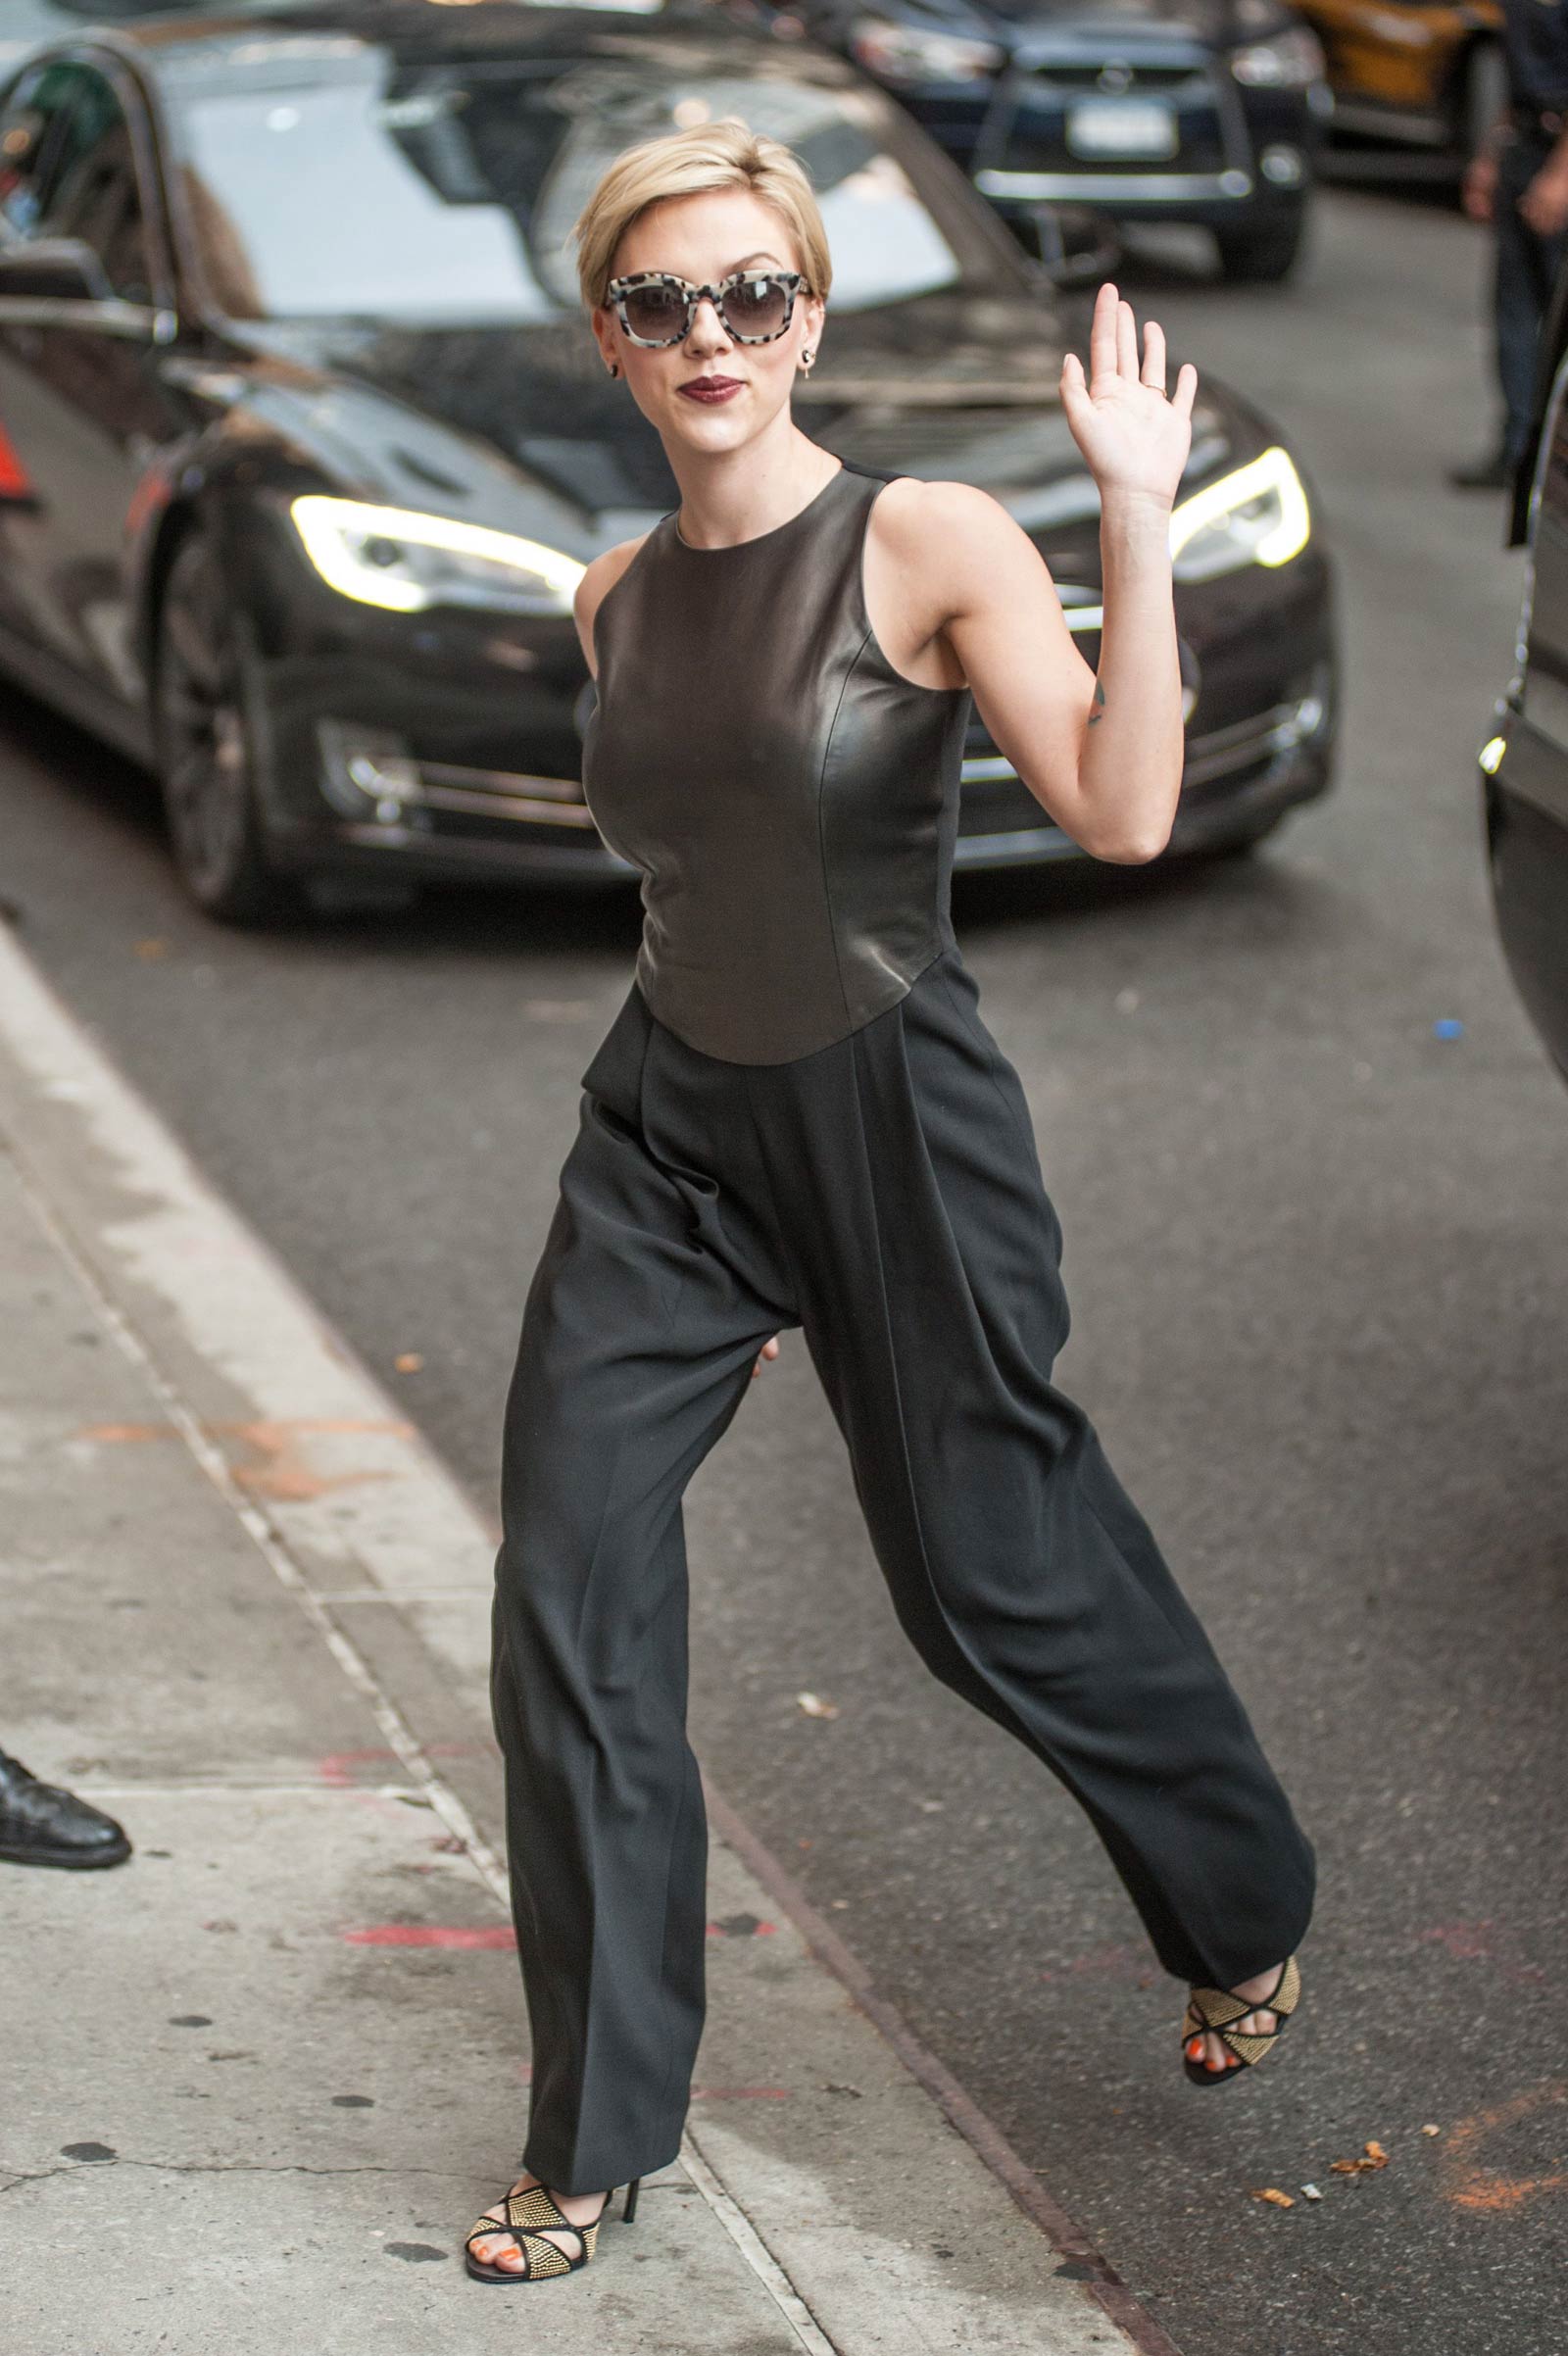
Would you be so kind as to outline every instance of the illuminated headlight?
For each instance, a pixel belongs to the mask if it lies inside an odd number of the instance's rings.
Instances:
[[[860,21],[852,33],[851,47],[858,61],[890,82],[962,82],[985,78],[1004,62],[1005,53],[1000,46],[980,40],[869,19]]]
[[[449,518],[322,495],[304,495],[291,501],[291,515],[314,567],[331,587],[347,597],[390,611],[415,612],[445,605],[553,615],[568,613],[585,565],[559,551],[514,535]]]
[[[1278,567],[1298,555],[1309,538],[1310,522],[1304,487],[1286,450],[1277,446],[1176,505],[1169,521],[1173,576],[1182,582],[1207,579],[1252,563]]]
[[[1271,38],[1233,51],[1230,62],[1233,76],[1249,86],[1276,87],[1301,87],[1323,78],[1327,67],[1321,42],[1309,27],[1303,25],[1287,28]]]

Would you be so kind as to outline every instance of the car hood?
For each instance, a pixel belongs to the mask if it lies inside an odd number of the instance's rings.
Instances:
[[[226,362],[187,370],[187,383],[223,407],[245,409],[251,435],[260,427],[343,494],[461,517],[541,539],[582,560],[648,527],[680,501],[660,438],[605,369],[584,326],[576,320],[548,327],[420,329],[341,319],[231,326]],[[946,292],[880,312],[834,314],[817,366],[795,385],[794,414],[805,431],[846,461],[880,471],[967,481],[991,491],[1032,534],[1085,538],[1091,567],[1098,556],[1097,491],[1060,408],[1058,385],[1063,347],[1054,314],[1024,297]],[[1200,480],[1260,448],[1267,426],[1226,387],[1200,382],[1188,479]]]

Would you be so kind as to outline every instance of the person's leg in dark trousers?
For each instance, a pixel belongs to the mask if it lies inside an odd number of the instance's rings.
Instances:
[[[1518,200],[1549,155],[1552,142],[1522,138],[1505,146],[1500,153],[1494,204],[1494,288],[1496,368],[1505,411],[1503,450],[1509,467],[1517,466],[1527,444],[1533,416],[1540,332],[1568,240],[1568,231],[1546,239],[1539,235],[1518,212]]]
[[[936,1676],[1034,1750],[1083,1803],[1136,1903],[1161,1963],[1181,1979],[1229,1987],[1279,1965],[1298,1945],[1312,1906],[1314,1858],[1209,1642],[1106,1459],[1089,1418],[1050,1381],[1069,1321],[1058,1270],[1061,1231],[1044,1189],[1022,1086],[977,1015],[973,980],[952,951],[892,1009],[829,1055],[753,1077],[785,1232],[800,1248],[796,1284],[808,1344],[849,1447],[858,1494],[900,1621]]]
[[[654,1026],[633,995],[590,1064],[578,1134],[562,1171],[560,1201],[528,1295],[505,1416],[491,1698],[505,1761],[510,1873],[534,2060],[523,2168],[561,2193],[605,2190],[669,2162],[679,2147],[705,2007],[707,1831],[698,1765],[687,1740],[687,1572],[680,1499],[691,1476],[740,1406],[761,1343],[799,1321],[773,1280],[764,1238],[748,1227],[740,1197],[708,1174],[756,1151],[744,1124],[726,1136],[723,1092],[693,1120],[709,1148],[701,1166],[656,1125],[671,1085],[645,1091],[643,1063]]]
[[[1313,1857],[1211,1647],[1081,1412],[1049,1379],[1067,1329],[1056,1217],[1043,1187],[1022,1087],[976,1014],[972,980],[951,951],[892,1008],[844,1041],[781,1066],[729,1065],[686,1049],[632,997],[583,1079],[591,1088],[529,1300],[507,1411],[496,1607],[495,1726],[507,1759],[509,1848],[535,2063],[524,2167],[560,2191],[598,2191],[664,2163],[678,2147],[703,2009],[706,1837],[697,1769],[686,1740],[686,1591],[679,1505],[686,1482],[738,1408],[763,1339],[804,1322],[897,1614],[935,1675],[1034,1750],[1089,1812],[1169,1972],[1230,1986],[1283,1961],[1306,1928]]]

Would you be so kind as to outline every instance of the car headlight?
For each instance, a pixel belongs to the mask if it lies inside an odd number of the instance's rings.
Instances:
[[[904,25],[873,18],[859,21],[851,33],[851,48],[858,61],[889,82],[961,82],[985,78],[1004,64],[1006,52],[999,45],[981,40]]]
[[[1309,538],[1310,520],[1304,488],[1287,451],[1275,445],[1245,466],[1201,489],[1174,507],[1169,523],[1173,577],[1184,582],[1206,579],[1254,563],[1276,567],[1297,556]]]
[[[1326,71],[1325,53],[1316,34],[1305,25],[1285,29],[1270,38],[1238,49],[1230,55],[1231,74],[1246,85],[1270,87],[1299,87],[1322,79]]]
[[[390,611],[415,612],[443,604],[553,615],[568,613],[585,566],[560,551],[512,534],[441,516],[322,495],[303,495],[291,501],[290,514],[313,565],[330,586],[349,598]]]

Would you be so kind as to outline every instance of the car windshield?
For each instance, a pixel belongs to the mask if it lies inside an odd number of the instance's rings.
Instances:
[[[199,44],[167,49],[158,66],[188,218],[194,224],[212,296],[230,317],[253,319],[359,316],[415,324],[535,322],[578,306],[570,227],[605,166],[628,143],[657,132],[734,115],[793,147],[817,190],[834,260],[833,307],[866,311],[938,289],[1016,287],[1006,243],[897,109],[874,89],[812,81],[808,61],[786,61],[770,48],[715,67],[712,45],[671,32],[657,43],[604,24],[573,54],[403,61],[385,46],[348,33],[278,29],[275,21],[216,56]]]

